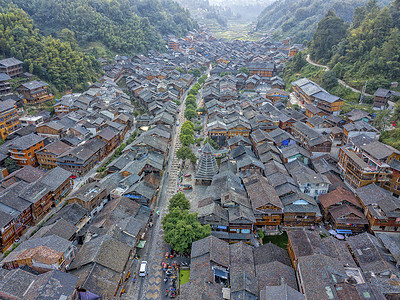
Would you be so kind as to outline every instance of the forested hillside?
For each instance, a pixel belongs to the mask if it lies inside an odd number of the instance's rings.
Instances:
[[[360,88],[364,85],[365,81],[368,80],[367,91],[372,93],[379,87],[390,87],[391,82],[400,80],[400,0],[397,0],[388,7],[381,8],[377,5],[377,1],[370,0],[366,6],[356,9],[354,16],[354,20],[347,32],[344,34],[342,22],[338,18],[328,15],[321,21],[310,45],[309,50],[312,59],[323,64],[328,64],[332,69],[337,77],[343,79],[353,87]]]
[[[96,80],[100,71],[100,66],[96,59],[77,50],[76,44],[68,42],[63,42],[50,36],[46,37],[40,34],[34,26],[32,21],[26,13],[19,9],[9,8],[0,1],[0,57],[15,57],[24,61],[24,66],[26,70],[37,75],[42,79],[53,84],[58,90],[64,90],[72,88],[75,90],[82,90],[88,82],[92,82]]]
[[[335,0],[331,1],[317,0],[281,0],[273,3],[265,8],[258,17],[257,28],[258,31],[269,31],[274,29],[276,39],[292,36],[295,42],[300,43],[311,40],[312,37],[317,27],[318,22],[324,17],[328,10],[332,10],[338,16],[343,19],[346,23],[350,23],[355,9],[364,5],[368,0]],[[388,4],[391,0],[380,0],[379,2],[383,4]]]
[[[120,54],[131,54],[144,52],[150,49],[162,49],[164,45],[162,35],[171,34],[182,36],[198,25],[190,19],[188,11],[181,8],[177,3],[170,0],[142,0],[138,1],[128,0],[35,0],[28,1],[23,0],[6,0],[12,2],[30,15],[39,29],[47,35],[57,36],[65,28],[73,32],[78,43],[84,48],[88,47],[93,43]]]

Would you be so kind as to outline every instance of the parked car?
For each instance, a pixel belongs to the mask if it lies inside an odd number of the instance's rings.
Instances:
[[[147,275],[147,261],[142,261],[140,266],[139,275],[141,277],[143,277]]]
[[[191,174],[185,174],[182,176],[187,177],[191,177]]]

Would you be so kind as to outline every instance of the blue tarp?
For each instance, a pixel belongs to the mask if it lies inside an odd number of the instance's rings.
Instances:
[[[341,229],[337,229],[336,232],[339,234],[352,234],[352,230]]]

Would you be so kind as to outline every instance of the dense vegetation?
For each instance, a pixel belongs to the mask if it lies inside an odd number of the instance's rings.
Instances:
[[[26,13],[19,9],[8,7],[4,2],[0,1],[0,56],[7,57],[15,57],[24,61],[25,70],[30,72],[40,77],[41,79],[53,84],[59,90],[73,89],[78,91],[84,89],[87,82],[92,82],[96,80],[100,69],[100,64],[96,61],[94,57],[83,54],[76,49],[76,45],[72,42],[63,42],[50,36],[46,37],[42,35],[35,29],[32,21]]]
[[[168,208],[169,211],[162,220],[163,228],[165,232],[164,239],[171,247],[174,250],[181,254],[191,252],[191,246],[193,242],[204,238],[210,235],[211,231],[210,225],[201,225],[197,218],[197,213],[189,213],[190,204],[183,193],[179,192],[171,198]]]
[[[377,4],[377,0],[370,0],[366,6],[355,9],[354,21],[345,35],[342,34],[343,28],[343,23],[339,21],[333,16],[328,16],[321,21],[310,45],[309,50],[312,59],[323,64],[328,64],[335,73],[337,77],[342,79],[352,86],[361,89],[367,79],[368,81],[367,92],[372,93],[379,87],[389,88],[392,81],[400,81],[400,0],[396,0],[388,7],[380,8]],[[327,26],[331,26],[329,30],[323,29]],[[335,44],[329,44],[328,40],[333,41]]]
[[[334,12],[347,23],[351,22],[355,9],[364,5],[367,0],[336,0],[332,1],[314,0],[283,0],[274,2],[265,8],[258,17],[257,30],[262,31],[275,29],[275,37],[279,38],[292,36],[295,42],[301,43],[305,41],[309,41],[312,37],[317,27],[318,23],[330,9]],[[380,3],[388,4],[390,0],[380,0]]]
[[[139,1],[119,0],[34,0],[30,1],[22,0],[4,0],[13,3],[24,10],[33,18],[35,25],[45,33],[57,36],[61,33],[63,29],[67,29],[74,35],[81,46],[88,47],[92,44],[101,45],[93,49],[98,50],[104,46],[108,49],[123,54],[142,53],[150,49],[162,50],[164,43],[160,35],[172,34],[182,36],[198,25],[191,20],[187,11],[182,9],[178,4],[170,0],[143,0]]]

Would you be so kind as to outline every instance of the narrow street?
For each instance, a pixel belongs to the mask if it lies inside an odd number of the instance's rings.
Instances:
[[[169,246],[163,241],[164,230],[163,232],[161,221],[167,212],[168,201],[177,190],[177,180],[180,164],[175,152],[182,146],[179,139],[180,130],[184,120],[185,100],[187,95],[187,91],[182,98],[183,99],[177,119],[179,126],[176,125],[171,140],[171,145],[167,159],[167,163],[160,188],[160,193],[155,206],[154,210],[159,212],[159,216],[154,213],[154,226],[148,231],[146,239],[146,246],[139,252],[140,258],[132,266],[131,271],[132,277],[136,276],[136,282],[130,281],[126,288],[126,294],[121,298],[126,299],[143,299],[152,300],[164,298],[164,290],[165,284],[163,280],[163,273],[161,263],[165,258],[165,252],[169,251]],[[148,261],[148,275],[144,277],[138,277],[138,271],[141,261]]]

